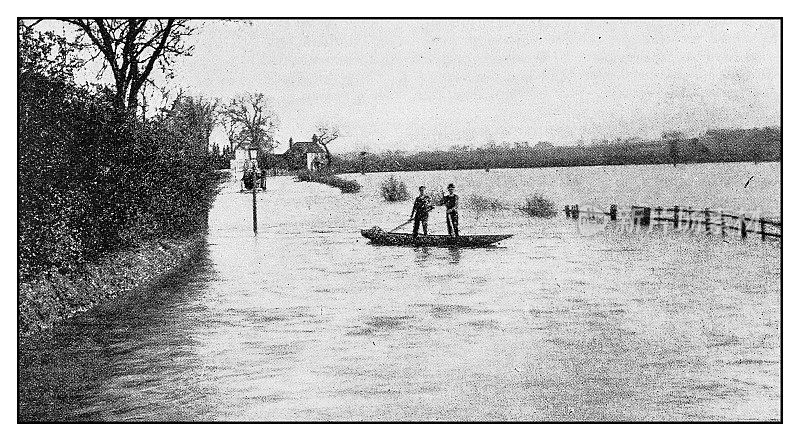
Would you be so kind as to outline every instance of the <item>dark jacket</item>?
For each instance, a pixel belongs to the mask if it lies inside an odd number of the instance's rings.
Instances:
[[[424,195],[416,198],[413,205],[411,217],[427,217],[428,213],[433,207],[433,205],[430,196]]]

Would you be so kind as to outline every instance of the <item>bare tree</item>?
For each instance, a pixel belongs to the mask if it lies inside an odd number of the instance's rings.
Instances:
[[[338,138],[340,133],[339,129],[337,126],[326,123],[319,123],[317,129],[317,140],[320,145],[325,149],[326,155],[327,166],[330,167],[332,161],[330,152],[328,146],[328,144]]]
[[[219,115],[219,121],[221,124],[228,140],[230,148],[233,152],[238,147],[241,141],[239,134],[240,130],[239,127],[228,112],[228,108],[224,107]]]
[[[269,108],[269,100],[261,93],[250,93],[233,99],[225,106],[222,112],[222,121],[232,147],[234,142],[238,145],[246,142],[264,152],[271,152],[274,147],[274,133],[278,123],[277,117],[273,110]]]
[[[138,95],[147,82],[154,84],[150,78],[154,68],[158,67],[168,78],[172,78],[172,65],[177,57],[191,54],[193,47],[186,44],[186,37],[192,35],[195,30],[186,19],[63,19],[77,27],[84,37],[90,41],[83,46],[94,50],[94,54],[90,60],[101,58],[104,64],[98,74],[98,78],[109,68],[114,76],[115,86],[114,104],[119,109],[135,113],[138,103]]]

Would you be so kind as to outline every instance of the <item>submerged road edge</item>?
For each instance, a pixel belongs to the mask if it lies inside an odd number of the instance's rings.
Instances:
[[[100,303],[156,283],[181,267],[200,251],[205,240],[205,232],[188,238],[180,239],[165,239],[149,242],[137,248],[114,253],[99,263],[89,265],[79,274],[63,275],[55,271],[45,273],[32,280],[18,284],[18,337],[24,337],[51,328],[58,322],[90,309]]]

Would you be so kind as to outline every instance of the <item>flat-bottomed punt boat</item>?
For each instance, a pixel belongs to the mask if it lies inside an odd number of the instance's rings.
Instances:
[[[480,247],[490,245],[509,238],[514,235],[467,235],[455,237],[446,235],[419,235],[415,238],[410,233],[398,233],[386,232],[378,227],[361,230],[362,236],[370,240],[373,244],[399,246],[421,246],[444,247]]]

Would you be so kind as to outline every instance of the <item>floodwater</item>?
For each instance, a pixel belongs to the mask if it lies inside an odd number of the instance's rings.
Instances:
[[[700,234],[657,227],[649,231],[630,231],[609,226],[596,234],[584,235],[562,214],[552,219],[530,219],[511,209],[494,215],[461,210],[462,233],[508,232],[516,235],[493,248],[461,249],[372,246],[357,231],[377,224],[389,230],[410,214],[410,203],[382,203],[376,191],[387,175],[353,176],[366,186],[361,194],[349,195],[316,183],[296,183],[286,176],[268,179],[268,191],[258,194],[259,234],[252,235],[251,194],[239,194],[233,182],[219,195],[211,213],[207,244],[198,259],[160,285],[119,298],[62,323],[52,332],[24,341],[20,355],[20,420],[50,421],[475,420],[573,421],[772,420],[780,419],[781,242]],[[779,164],[715,164],[679,167],[655,166],[409,173],[396,173],[410,188],[422,184],[438,189],[453,181],[462,196],[487,192],[512,204],[532,192],[543,193],[560,205],[588,202],[709,206],[777,213],[780,207]],[[431,233],[445,231],[442,208],[431,214]]]

